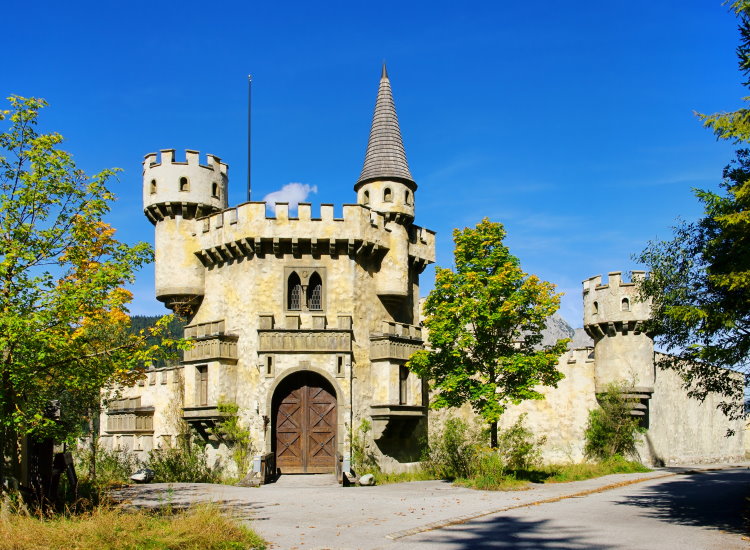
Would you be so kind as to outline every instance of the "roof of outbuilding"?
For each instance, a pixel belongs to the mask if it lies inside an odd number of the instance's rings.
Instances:
[[[409,170],[404,148],[389,79],[384,62],[381,76],[372,124],[363,168],[355,188],[369,181],[378,180],[393,180],[405,182],[416,189],[416,185]]]

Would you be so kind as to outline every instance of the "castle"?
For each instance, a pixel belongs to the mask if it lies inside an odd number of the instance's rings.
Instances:
[[[349,468],[352,435],[365,421],[371,428],[365,435],[383,470],[410,468],[420,457],[419,442],[427,432],[428,400],[426,384],[404,366],[410,355],[425,345],[419,318],[419,275],[435,258],[435,233],[414,223],[417,186],[408,167],[387,72],[383,67],[363,169],[354,187],[357,204],[344,204],[342,218],[334,217],[334,205],[322,204],[316,217],[310,204],[300,203],[294,216],[288,204],[278,203],[271,217],[262,201],[227,207],[228,166],[211,154],[203,164],[199,152],[188,150],[184,161],[176,159],[173,149],[147,155],[143,163],[144,214],[155,227],[156,297],[169,308],[189,318],[184,335],[195,342],[179,365],[150,370],[137,386],[123,389],[118,399],[109,402],[100,429],[104,445],[144,454],[154,448],[175,445],[181,424],[202,437],[212,458],[229,463],[229,450],[215,428],[232,412],[250,432],[256,458],[252,467],[258,472],[278,468],[283,473],[340,472]],[[584,282],[585,330],[594,341],[580,343],[561,357],[560,368],[566,376],[557,389],[546,390],[546,400],[521,404],[503,417],[507,423],[526,411],[532,429],[548,436],[544,454],[551,460],[582,459],[583,432],[589,410],[596,406],[596,394],[612,381],[631,380],[640,404],[634,411],[649,428],[643,451],[647,460],[658,462],[722,460],[744,454],[741,423],[727,421],[709,400],[702,403],[688,399],[674,374],[655,370],[653,340],[640,329],[648,316],[648,305],[634,300],[634,286],[612,272],[606,285],[597,276]],[[737,436],[724,438],[728,426],[736,429]]]

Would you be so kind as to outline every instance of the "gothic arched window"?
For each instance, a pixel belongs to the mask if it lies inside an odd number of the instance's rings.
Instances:
[[[322,310],[322,281],[317,272],[311,275],[307,289],[307,308],[312,311],[315,310]]]
[[[289,276],[287,284],[287,310],[301,310],[302,292],[301,280],[296,272],[292,272]]]

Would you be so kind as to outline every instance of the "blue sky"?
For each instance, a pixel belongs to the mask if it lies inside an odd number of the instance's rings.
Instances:
[[[230,165],[230,205],[245,201],[247,74],[253,74],[253,200],[257,200],[293,181],[318,189],[307,198],[312,203],[350,203],[363,160],[382,61],[387,61],[411,172],[418,184],[416,223],[438,231],[437,264],[448,267],[452,261],[451,229],[474,225],[484,216],[505,224],[511,249],[526,270],[554,283],[565,293],[560,313],[574,326],[581,326],[581,281],[593,275],[639,268],[630,258],[652,239],[669,237],[676,218],[693,219],[701,213],[691,188],[716,188],[733,149],[702,128],[694,113],[737,109],[745,93],[733,54],[738,41],[735,18],[719,0],[580,2],[344,2],[33,2],[33,9],[16,2],[4,7],[4,61],[0,82],[3,93],[45,97],[52,106],[43,114],[44,127],[63,134],[80,167],[91,173],[110,166],[124,169],[115,188],[119,198],[109,219],[123,241],[153,240],[152,225],[142,216],[140,171],[143,154],[163,148],[190,148],[219,155]],[[154,297],[151,266],[138,274],[132,313],[165,313]],[[423,275],[423,291],[429,290],[434,273],[430,267]]]

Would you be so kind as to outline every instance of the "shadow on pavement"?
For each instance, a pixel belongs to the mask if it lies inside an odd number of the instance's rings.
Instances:
[[[114,503],[125,508],[163,510],[176,512],[184,510],[196,505],[209,504],[216,505],[223,511],[241,520],[249,519],[258,520],[265,520],[269,518],[256,515],[265,505],[249,502],[245,495],[239,495],[212,493],[211,488],[216,487],[223,488],[227,486],[213,486],[209,484],[198,484],[176,483],[171,484],[133,485],[113,491],[110,496]]]
[[[637,494],[625,497],[618,504],[643,508],[643,515],[670,523],[706,527],[743,535],[750,533],[748,519],[750,488],[750,470],[744,469],[687,474],[675,480],[645,488]]]
[[[524,549],[586,550],[615,548],[614,546],[604,545],[599,542],[587,541],[586,537],[590,535],[584,528],[561,527],[558,523],[550,524],[550,520],[525,520],[510,516],[496,516],[491,518],[474,520],[466,524],[449,527],[421,535],[417,535],[404,540],[420,548],[434,544],[445,550],[505,548]]]

